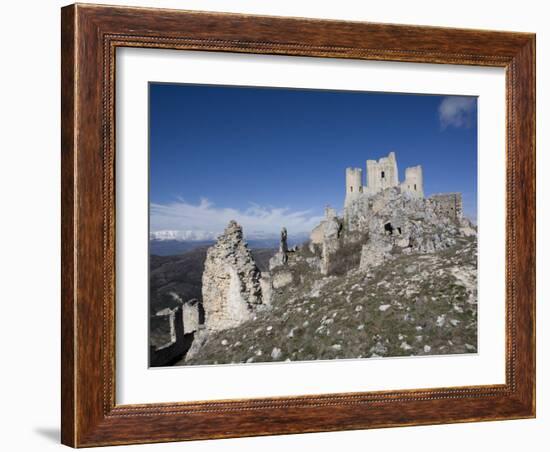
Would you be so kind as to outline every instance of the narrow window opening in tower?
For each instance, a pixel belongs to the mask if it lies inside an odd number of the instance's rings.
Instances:
[[[359,192],[363,192],[363,188],[361,185],[359,188]]]
[[[350,186],[350,192],[353,192],[353,186]]]
[[[198,305],[199,321],[199,325],[204,325],[205,321],[205,313],[204,308],[201,302],[199,302]]]
[[[417,186],[415,183],[414,185],[414,189],[416,192],[417,188]]]
[[[383,170],[381,173],[381,178],[385,178],[385,173]]]

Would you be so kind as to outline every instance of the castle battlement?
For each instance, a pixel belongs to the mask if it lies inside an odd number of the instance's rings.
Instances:
[[[346,195],[345,206],[358,199],[371,196],[385,189],[395,187],[400,187],[402,192],[408,193],[415,197],[424,198],[422,166],[418,165],[413,167],[406,168],[405,173],[405,180],[400,183],[397,162],[395,152],[390,152],[387,157],[383,157],[378,160],[366,160],[366,183],[363,185],[363,172],[361,168],[346,168]]]

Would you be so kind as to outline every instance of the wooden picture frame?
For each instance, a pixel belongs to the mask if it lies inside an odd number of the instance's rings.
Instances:
[[[75,447],[157,442],[463,422],[527,418],[535,417],[535,38],[533,34],[258,16],[75,4],[62,8],[62,361],[62,443]],[[115,50],[119,47],[138,47],[302,56],[501,67],[506,69],[506,384],[499,385],[317,395],[312,396],[135,405],[115,404],[115,105]]]

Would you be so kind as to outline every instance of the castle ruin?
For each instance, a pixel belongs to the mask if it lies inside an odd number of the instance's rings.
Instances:
[[[405,169],[405,180],[400,183],[398,169],[395,152],[390,152],[388,156],[380,158],[378,161],[374,160],[366,160],[366,166],[367,184],[363,186],[363,172],[361,168],[346,168],[346,193],[345,206],[358,199],[374,195],[385,189],[395,187],[400,187],[401,191],[407,193],[415,197],[424,197],[422,167],[419,165]]]
[[[463,213],[462,202],[462,197],[460,193],[444,193],[440,194],[434,194],[429,197],[429,201],[432,203],[437,214],[442,216],[455,217],[458,219],[462,217]]]
[[[346,168],[346,194],[344,208],[346,213],[356,211],[369,203],[373,196],[389,188],[397,188],[400,192],[411,198],[424,199],[423,172],[421,165],[405,168],[405,179],[400,183],[399,174],[395,152],[390,152],[387,156],[378,160],[366,160],[366,185],[364,185],[362,168]],[[444,193],[430,196],[427,200],[438,214],[459,221],[462,217],[462,197],[460,193]]]
[[[311,355],[301,355],[302,347],[288,355],[296,330],[300,339],[311,323],[302,319],[291,328],[285,326],[295,320],[286,313],[296,305],[295,317],[315,315],[314,306],[324,304],[322,316],[308,332],[316,337],[323,330],[329,335],[328,325],[339,321],[339,309],[329,318],[324,311],[342,296],[348,304],[364,282],[376,281],[378,269],[400,287],[397,298],[407,297],[420,306],[443,295],[433,284],[434,279],[445,289],[454,277],[459,283],[457,259],[463,259],[470,267],[468,281],[472,281],[470,295],[475,301],[475,249],[476,227],[462,214],[462,195],[458,193],[440,193],[425,197],[422,165],[406,168],[404,180],[400,182],[395,152],[390,152],[386,157],[366,162],[366,182],[361,168],[347,168],[346,173],[346,195],[343,218],[334,208],[326,205],[324,217],[312,231],[308,243],[288,248],[288,230],[282,226],[278,251],[269,259],[269,271],[260,271],[244,239],[242,227],[233,220],[206,253],[202,277],[202,301],[192,299],[185,302],[176,294],[172,293],[177,306],[164,309],[151,316],[150,365],[221,363],[234,362],[235,353],[239,353],[237,362],[274,361],[301,356],[311,360]],[[397,300],[375,306],[367,302],[353,305],[354,320],[363,309],[371,309],[371,316],[390,309],[400,310],[405,307]],[[387,290],[392,287],[384,277],[370,287],[369,292],[380,286],[382,299],[387,300]],[[388,349],[379,342],[368,348],[371,357],[386,353]],[[425,317],[441,329],[445,323],[445,314]],[[256,345],[257,336],[269,341],[273,337],[278,337],[265,351]],[[455,308],[456,291],[452,288],[452,313],[464,313],[464,307]],[[433,276],[428,270],[435,261],[446,264]],[[432,253],[432,258],[401,259],[408,255],[419,256]],[[428,353],[432,346],[425,344],[414,353]],[[402,341],[399,350],[412,350],[413,346]],[[342,349],[341,344],[332,344],[330,353]],[[402,317],[404,321],[415,320],[407,311]],[[450,327],[455,328],[461,320],[451,319]],[[435,295],[428,297],[420,292],[430,291]],[[415,310],[415,314],[427,311],[422,307]],[[363,321],[359,327],[353,331],[361,331],[365,326]],[[328,296],[320,295],[326,285]],[[352,316],[341,316],[348,321]]]
[[[219,331],[237,326],[252,317],[255,311],[267,305],[269,295],[266,282],[257,266],[247,245],[243,238],[242,227],[234,221],[230,221],[223,233],[219,236],[216,244],[210,247],[207,252],[202,279],[202,301],[207,321],[206,328],[211,331]]]

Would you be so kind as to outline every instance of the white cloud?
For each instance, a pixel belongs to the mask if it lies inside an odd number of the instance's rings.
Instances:
[[[473,114],[476,103],[476,99],[472,97],[449,96],[444,98],[439,106],[439,117],[441,125],[445,130],[449,125],[457,128],[464,127],[469,127],[472,123],[474,119]]]
[[[161,239],[194,240],[206,240],[216,238],[223,230],[231,220],[235,220],[243,227],[243,231],[246,237],[258,239],[277,236],[284,225],[287,229],[290,235],[307,234],[322,220],[322,216],[314,215],[311,210],[303,211],[293,211],[288,208],[266,207],[255,204],[244,210],[217,207],[206,199],[202,199],[199,204],[192,204],[182,200],[167,204],[151,204],[150,211],[150,221],[151,237]]]

